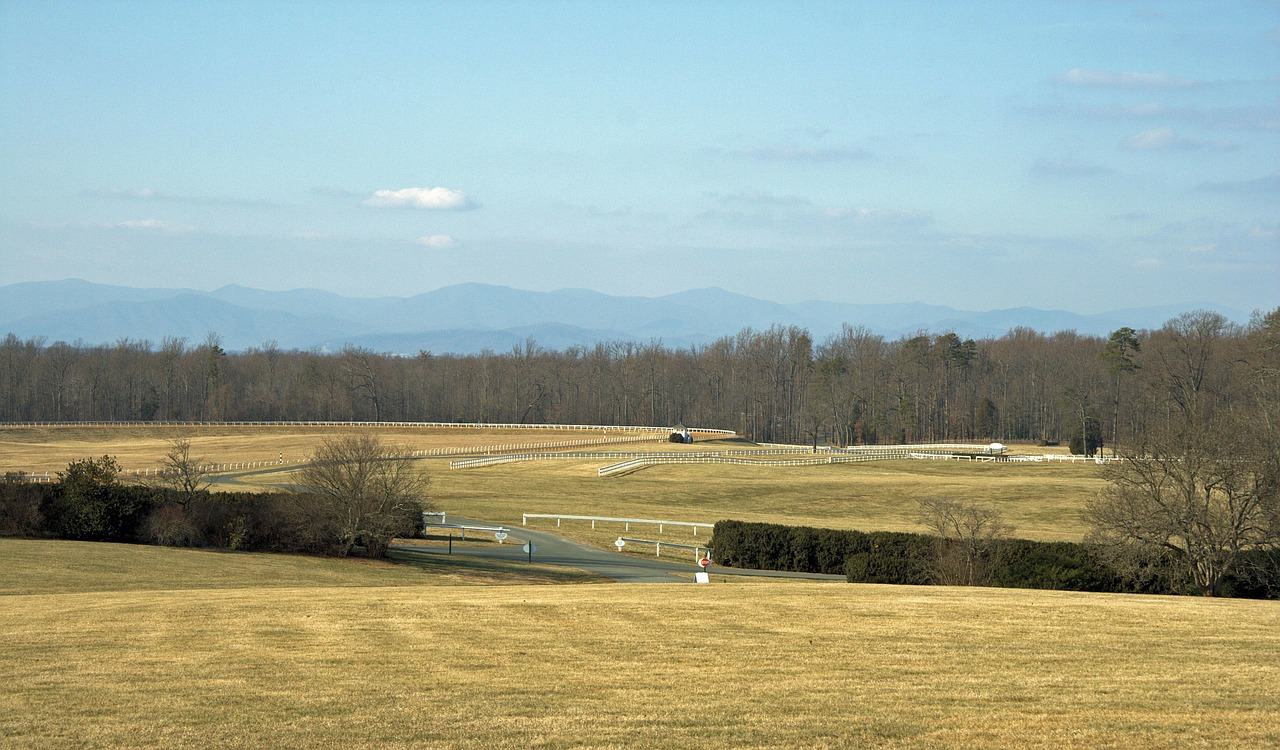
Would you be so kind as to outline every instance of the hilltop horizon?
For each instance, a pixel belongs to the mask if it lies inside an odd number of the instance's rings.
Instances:
[[[461,354],[508,350],[531,340],[540,346],[557,350],[606,342],[660,342],[676,348],[705,344],[748,328],[760,330],[776,325],[802,327],[818,342],[849,324],[889,338],[950,332],[969,338],[996,338],[1017,327],[1050,334],[1066,330],[1101,337],[1120,327],[1157,328],[1180,313],[1201,309],[1215,310],[1234,322],[1246,324],[1252,312],[1200,301],[1086,313],[1030,307],[973,310],[916,302],[865,304],[810,300],[786,304],[711,287],[652,297],[612,295],[574,287],[545,292],[474,282],[450,285],[410,296],[352,297],[310,287],[276,292],[231,283],[208,291],[186,288],[134,287],[100,284],[75,278],[44,282],[23,282],[0,287],[0,333],[101,345],[124,338],[157,342],[167,338],[183,338],[194,343],[216,333],[228,349],[243,350],[271,341],[287,349],[338,350],[347,345],[391,353],[414,354],[420,351]]]

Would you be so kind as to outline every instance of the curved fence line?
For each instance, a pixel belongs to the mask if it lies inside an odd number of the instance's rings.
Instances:
[[[574,451],[572,452],[537,453],[519,453],[455,460],[450,462],[450,469],[476,468],[507,463],[540,460],[604,459],[633,458],[648,456],[665,457],[675,457],[684,455],[707,456],[720,456],[722,451],[690,452],[686,453],[638,452],[588,452]]]
[[[473,423],[406,421],[402,422],[376,421],[288,420],[266,421],[187,421],[99,420],[95,421],[60,421],[0,422],[0,426],[50,427],[55,426],[328,426],[351,427],[419,427],[503,429],[527,429],[589,431],[602,430],[657,432],[671,433],[671,427],[625,425],[536,424],[524,423]],[[736,431],[708,428],[688,428],[691,433],[725,435],[729,436],[736,435]]]
[[[810,458],[790,458],[778,460],[738,457],[710,457],[686,456],[669,458],[639,457],[599,468],[597,476],[618,476],[662,463],[719,463],[736,466],[821,466],[827,463],[858,463],[866,461],[891,461],[903,458],[946,461],[1009,462],[1013,459],[1008,456],[969,454],[958,456],[944,448],[920,449],[916,447],[896,447],[877,448],[847,453],[828,453],[827,456]],[[1075,463],[1110,463],[1110,458],[1086,458],[1082,456],[1045,456],[1026,458]],[[745,453],[740,451],[726,451],[726,453]]]

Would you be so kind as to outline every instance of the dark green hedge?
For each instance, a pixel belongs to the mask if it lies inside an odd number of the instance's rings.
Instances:
[[[839,530],[726,520],[716,523],[710,549],[717,564],[732,567],[845,575],[850,583],[926,584],[933,583],[932,569],[938,552],[938,538],[920,534]],[[993,552],[992,584],[1003,587],[1106,592],[1179,594],[1194,594],[1193,587],[1175,567],[1134,581],[1115,571],[1083,544],[1012,539],[1000,542]],[[1280,549],[1247,552],[1223,584],[1222,595],[1253,598],[1280,598]]]

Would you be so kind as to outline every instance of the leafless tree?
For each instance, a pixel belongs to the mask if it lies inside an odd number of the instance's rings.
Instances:
[[[1280,538],[1280,479],[1277,475],[1276,442],[1265,415],[1276,407],[1265,393],[1253,404],[1243,403],[1251,392],[1247,387],[1250,342],[1266,344],[1266,337],[1235,337],[1220,315],[1203,313],[1183,316],[1170,322],[1153,341],[1153,403],[1163,408],[1165,418],[1150,425],[1136,445],[1122,452],[1123,462],[1109,471],[1110,484],[1087,509],[1092,528],[1087,539],[1103,552],[1116,557],[1132,557],[1136,551],[1167,555],[1179,561],[1203,596],[1213,596],[1246,550],[1275,545]]]
[[[156,484],[174,492],[180,505],[184,506],[210,486],[210,474],[208,464],[204,458],[193,456],[191,452],[191,441],[186,438],[175,438],[169,442],[169,450],[162,459],[162,469],[156,477]]]
[[[332,535],[332,552],[345,557],[356,547],[363,547],[368,557],[384,557],[390,541],[399,536],[410,536],[417,530],[426,501],[425,494],[429,481],[413,461],[370,434],[360,433],[327,439],[299,473],[300,491],[297,497],[316,521],[317,527]]]
[[[1006,523],[997,509],[970,501],[931,498],[920,501],[918,521],[937,537],[933,574],[937,583],[944,585],[989,585],[999,550],[999,543],[1012,533],[1013,527]]]

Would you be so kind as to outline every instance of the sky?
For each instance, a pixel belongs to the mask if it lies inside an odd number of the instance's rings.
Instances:
[[[585,288],[617,295],[655,296],[710,286],[775,301],[922,302],[979,310],[1026,306],[1094,313],[1139,306],[1195,302],[1252,310],[1280,305],[1280,2],[1053,2],[73,2],[0,0],[0,284],[68,278],[142,287],[323,289],[354,297],[408,296],[467,281],[538,290]]]

